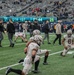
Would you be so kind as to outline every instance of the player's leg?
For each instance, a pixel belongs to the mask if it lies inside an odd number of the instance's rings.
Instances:
[[[71,49],[74,49],[74,45],[71,45]],[[74,54],[73,57],[74,59]]]
[[[71,49],[74,49],[74,45],[71,45]]]
[[[27,42],[27,40],[28,39],[24,38],[24,33],[22,32],[20,32],[19,35],[23,42]]]
[[[32,67],[32,63],[27,64],[29,63],[25,64],[23,69],[23,73],[27,75],[31,69]]]
[[[65,56],[70,49],[71,49],[70,46],[66,46],[63,51],[62,53],[61,51],[61,56]]]
[[[24,59],[23,66],[24,66],[23,71],[25,74],[28,74],[32,67],[32,60],[31,59],[33,58],[29,57],[27,57]]]
[[[46,65],[48,64],[47,61],[49,53],[49,51],[47,50],[41,50],[39,54],[40,55],[44,55],[44,59],[43,64]]]
[[[40,62],[40,56],[36,55],[34,62],[35,62],[34,70],[31,72],[35,73],[39,73],[38,67]]]
[[[18,33],[15,33],[15,37],[14,41],[15,43],[18,38]]]
[[[61,56],[65,56],[67,52],[67,49],[64,49],[62,53],[61,51]]]
[[[25,33],[23,36],[23,37],[26,43],[28,41]]]
[[[44,55],[44,60],[43,64],[46,65],[48,64],[47,61],[49,53],[49,51],[45,49],[46,50],[38,50],[37,55],[41,56]]]
[[[26,75],[22,70],[16,69],[8,68],[6,72],[6,75],[7,75],[12,72],[13,72],[19,75]]]

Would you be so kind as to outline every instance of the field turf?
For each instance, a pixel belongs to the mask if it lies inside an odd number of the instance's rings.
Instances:
[[[52,43],[55,37],[55,35],[54,34],[50,34],[50,40],[51,44],[47,44],[47,40],[46,39],[43,45],[42,43],[41,49],[43,49],[52,50],[50,52],[51,56],[49,56],[48,61],[49,65],[43,65],[43,59],[42,57],[40,63],[39,67],[40,73],[36,74],[32,74],[34,73],[30,72],[29,75],[74,75],[74,61],[73,54],[67,54],[66,57],[62,57],[61,58],[60,53],[56,54],[53,54],[51,53],[53,53],[58,52],[63,50],[63,46],[58,45],[58,40],[54,46],[53,43]],[[4,47],[0,48],[0,69],[7,66],[12,65],[18,63],[18,62],[20,59],[25,57],[24,51],[23,53],[25,47],[25,43],[22,43],[20,38],[16,40],[18,41],[15,43],[15,47],[14,48],[10,48],[9,46],[9,42],[7,36],[8,35],[4,35],[4,40],[2,42],[2,46]],[[22,70],[23,66],[22,65],[18,65],[11,68],[16,68],[17,70],[17,68]],[[0,75],[5,75],[5,73],[6,69],[1,69],[3,70],[0,70]],[[11,73],[8,75],[16,75],[18,74]]]

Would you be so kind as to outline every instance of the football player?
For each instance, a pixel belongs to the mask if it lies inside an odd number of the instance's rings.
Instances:
[[[68,30],[67,33],[67,35],[64,35],[64,37],[62,41],[62,43],[64,47],[64,49],[62,53],[61,51],[61,55],[64,56],[65,56],[69,50],[74,48],[74,35],[72,35],[72,30]]]
[[[36,35],[40,35],[42,33],[40,31],[36,29],[36,30],[33,31],[33,36],[31,37],[30,38],[26,45],[26,48],[24,49],[25,55],[27,52],[27,47],[34,39],[35,34]]]
[[[6,75],[7,75],[11,72],[13,72],[20,75],[24,75],[28,74],[29,70],[31,70],[32,64],[38,62],[40,60],[40,56],[36,55],[36,54],[38,50],[40,45],[41,45],[42,41],[42,36],[38,35],[37,37],[35,36],[33,41],[28,45],[27,49],[27,53],[23,63],[24,68],[23,69],[23,70],[16,69],[8,68],[6,72]]]
[[[23,32],[23,27],[21,23],[19,24],[20,23],[16,23],[15,26],[15,43],[18,37],[19,37],[25,42],[27,42],[27,40],[24,33]]]
[[[46,55],[44,56],[44,60],[43,64],[45,65],[49,64],[47,62],[48,54],[49,56],[49,51],[47,50],[43,50],[39,49],[37,53],[37,55],[41,56],[42,55]],[[33,32],[33,36],[31,37],[26,45],[26,48],[24,50],[25,55],[27,52],[27,46],[34,40],[34,36],[37,37],[39,37],[37,36],[41,34],[42,33],[38,30],[34,30]],[[32,72],[36,73],[40,72],[38,70],[39,60],[36,64],[35,62],[35,67],[33,71]],[[19,63],[22,62],[23,62],[23,60],[22,58],[19,62]]]
[[[49,53],[49,51],[45,49],[46,50],[43,50],[39,49],[37,53],[37,55],[42,56],[40,55],[45,55],[44,58],[43,66],[44,65],[48,65],[47,61]],[[36,37],[42,33],[38,30],[34,30],[33,32],[33,36],[32,36],[27,44],[25,49],[24,50],[25,53],[27,53],[27,47],[34,39],[34,35]],[[35,63],[35,66],[35,67],[33,71],[31,72],[38,73],[39,72],[38,69],[37,70],[38,66],[36,66],[37,65],[39,65],[39,61],[38,63]],[[21,62],[23,62],[23,60],[18,61]],[[36,68],[36,67],[37,67],[37,68]]]

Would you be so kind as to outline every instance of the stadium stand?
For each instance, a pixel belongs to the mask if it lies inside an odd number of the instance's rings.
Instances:
[[[55,16],[59,18],[60,19],[74,20],[74,1],[72,0],[59,0],[61,1],[57,0],[52,0],[54,1],[50,0],[0,0],[0,16]]]

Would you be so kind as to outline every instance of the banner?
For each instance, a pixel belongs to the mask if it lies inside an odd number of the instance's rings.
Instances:
[[[0,17],[0,20],[1,18],[4,22],[8,22],[10,18],[11,19],[12,19],[13,22],[21,22],[30,21],[39,20],[37,21],[42,22],[48,20],[51,22],[57,22],[57,17],[15,17],[11,16],[9,17],[4,16]]]

